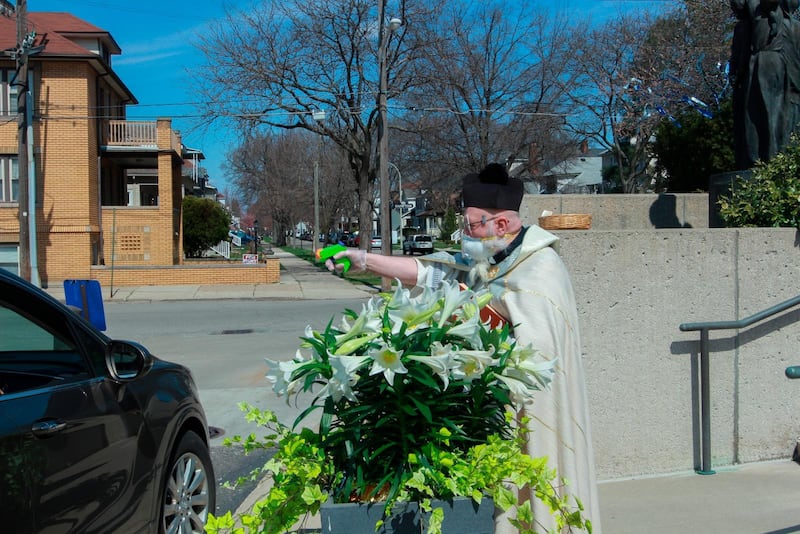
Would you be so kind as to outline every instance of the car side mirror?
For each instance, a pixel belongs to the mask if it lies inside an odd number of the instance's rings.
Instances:
[[[106,365],[113,380],[118,381],[128,381],[133,380],[145,374],[152,366],[153,362],[153,358],[147,349],[136,343],[128,341],[120,341],[114,340],[108,346],[106,357]]]

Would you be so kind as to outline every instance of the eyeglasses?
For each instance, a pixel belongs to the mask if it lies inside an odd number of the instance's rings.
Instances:
[[[496,219],[500,216],[498,215],[488,218],[484,215],[482,215],[480,221],[474,222],[469,222],[465,215],[463,222],[463,230],[469,235],[473,229],[479,226],[482,226],[491,221]]]

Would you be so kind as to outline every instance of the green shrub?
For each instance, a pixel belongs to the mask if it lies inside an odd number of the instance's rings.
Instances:
[[[728,227],[794,227],[800,229],[800,138],[793,134],[790,144],[768,162],[758,162],[752,170],[752,177],[737,176],[732,184],[732,194],[719,198],[720,216]]]
[[[205,250],[223,240],[227,239],[230,225],[230,216],[223,206],[213,200],[191,196],[183,198],[183,241],[185,254],[189,257],[200,257]]]
[[[450,242],[450,237],[458,228],[458,224],[455,211],[451,205],[447,209],[442,223],[440,239],[446,242]]]

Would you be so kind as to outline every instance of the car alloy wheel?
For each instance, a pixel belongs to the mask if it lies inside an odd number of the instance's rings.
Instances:
[[[205,523],[215,504],[215,480],[210,456],[206,445],[194,432],[187,432],[181,439],[170,464],[170,470],[166,478],[163,491],[162,533],[203,533]]]

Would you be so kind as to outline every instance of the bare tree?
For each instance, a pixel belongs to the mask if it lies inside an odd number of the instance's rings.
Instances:
[[[247,138],[233,151],[229,154],[227,172],[231,182],[249,207],[247,211],[251,214],[262,213],[271,218],[273,235],[277,246],[285,245],[285,231],[292,228],[292,224],[304,210],[308,210],[309,187],[307,181],[307,173],[303,174],[296,164],[295,156],[298,150],[304,148],[295,138],[256,134]]]
[[[319,206],[321,226],[323,230],[335,228],[338,220],[352,215],[350,208],[355,197],[347,167],[347,160],[339,150],[329,149],[312,136],[299,132],[285,132],[268,134],[254,133],[246,139],[229,156],[228,174],[237,190],[243,195],[250,206],[249,212],[266,215],[271,219],[275,244],[279,246],[285,245],[286,231],[292,229],[298,221],[309,222],[313,220],[314,205],[313,162],[320,161],[319,194]]]
[[[225,204],[231,216],[236,218],[241,217],[242,213],[240,202],[238,195],[230,185],[225,187],[222,194],[225,200]]]
[[[719,102],[728,96],[730,91],[727,68],[731,50],[731,40],[735,19],[728,0],[684,0],[679,8],[658,18],[650,33],[651,48],[662,57],[665,76],[678,83],[682,89],[678,95],[685,106],[701,110],[709,108],[712,112],[719,106]],[[689,99],[694,96],[701,104]]]
[[[319,180],[319,206],[321,231],[326,234],[326,241],[330,231],[344,229],[343,226],[358,217],[358,192],[353,182],[347,155],[341,148],[330,143],[323,142],[318,146],[320,163]]]
[[[476,171],[490,162],[528,159],[529,147],[535,143],[540,151],[552,156],[572,141],[554,133],[562,130],[565,121],[564,92],[569,74],[564,71],[570,47],[569,22],[563,14],[550,15],[540,8],[521,9],[515,4],[500,0],[487,3],[451,3],[438,14],[431,27],[436,31],[427,38],[428,44],[416,70],[419,83],[406,94],[407,111],[402,126],[407,135],[392,137],[405,145],[394,149],[409,170],[420,177],[425,188],[438,194],[434,209],[444,210],[460,187],[463,174]]]
[[[594,28],[585,27],[575,34],[575,45],[569,66],[577,81],[577,87],[570,92],[575,110],[569,121],[570,128],[578,134],[610,150],[616,157],[624,192],[635,192],[642,187],[646,178],[645,170],[649,157],[647,142],[658,121],[640,105],[636,91],[636,83],[647,87],[651,79],[641,71],[637,77],[631,70],[637,52],[645,41],[650,21],[643,17],[626,14]]]
[[[726,1],[685,0],[680,6],[657,17],[643,13],[623,13],[603,25],[590,30],[577,32],[570,70],[579,79],[579,90],[571,90],[572,98],[577,110],[570,122],[570,127],[576,132],[611,150],[615,157],[624,193],[639,192],[653,187],[650,163],[652,158],[650,142],[659,124],[665,120],[675,120],[674,116],[688,108],[710,116],[725,92],[727,80],[725,73],[728,51],[726,36],[731,18]]]
[[[231,13],[208,34],[201,37],[198,46],[208,63],[201,71],[200,90],[207,104],[204,113],[213,119],[232,119],[245,130],[259,127],[300,128],[328,138],[346,153],[349,167],[359,195],[359,216],[362,225],[371,220],[373,197],[371,191],[376,177],[375,140],[378,124],[378,85],[377,38],[379,25],[376,2],[372,0],[323,0],[316,2],[292,0],[286,2],[263,2],[246,11]],[[413,28],[421,27],[436,7],[434,1],[404,0],[395,13],[409,23],[391,34],[386,59],[390,89],[389,99],[411,87],[415,79],[412,71],[418,42]],[[314,112],[322,110],[328,113],[324,121],[314,120]]]

